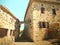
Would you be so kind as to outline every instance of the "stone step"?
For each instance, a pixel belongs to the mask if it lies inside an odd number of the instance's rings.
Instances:
[[[34,45],[34,43],[28,42],[15,42],[14,45]]]
[[[14,42],[14,45],[52,45],[50,42],[46,41],[42,41],[38,42]]]

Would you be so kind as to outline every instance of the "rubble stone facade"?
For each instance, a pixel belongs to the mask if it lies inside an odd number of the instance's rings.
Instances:
[[[24,28],[24,32],[23,35],[26,35],[26,36],[24,36],[26,39],[27,37],[29,38],[35,42],[37,41],[40,41],[43,40],[44,38],[48,38],[50,36],[50,38],[60,38],[58,37],[60,34],[57,34],[59,31],[60,30],[60,13],[59,12],[60,12],[60,1],[57,0],[30,0],[25,16],[24,21],[25,21],[25,28]],[[52,30],[55,31],[56,33],[53,32],[53,35],[51,31]],[[51,33],[49,35],[47,34],[50,31]],[[58,30],[58,31],[55,31],[55,30]],[[56,27],[54,27],[55,25]],[[55,28],[57,28],[55,29]],[[55,35],[54,35],[55,34]],[[58,35],[58,36],[57,36]]]
[[[14,34],[15,38],[17,36],[20,29],[20,22],[8,9],[2,5],[0,5],[0,32],[4,32],[2,33],[0,34],[2,35],[6,33],[7,34],[3,36],[12,37],[13,35],[13,31],[14,33],[16,30],[16,34]],[[4,31],[4,30],[5,30],[6,31]]]

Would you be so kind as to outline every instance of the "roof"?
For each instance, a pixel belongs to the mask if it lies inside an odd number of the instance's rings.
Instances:
[[[15,19],[17,19],[6,7],[2,5],[0,5],[0,8],[7,13],[11,15],[9,16],[11,16]]]
[[[60,4],[60,2],[53,1],[51,0],[52,1],[48,0],[29,0],[29,3],[25,14],[24,19],[25,21],[25,18],[29,9],[29,8],[32,4],[34,1],[40,3],[38,2],[50,3],[56,4]]]

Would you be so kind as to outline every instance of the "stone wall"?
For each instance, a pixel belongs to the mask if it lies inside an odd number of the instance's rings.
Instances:
[[[60,10],[60,4],[55,3],[47,2],[44,3],[45,2],[33,2],[31,6],[29,8],[25,18],[26,23],[25,24],[28,24],[28,26],[25,26],[29,29],[27,29],[28,33],[27,36],[28,34],[30,38],[34,41],[39,41],[44,39],[45,35],[47,32],[46,33],[47,28],[40,28],[39,26],[39,22],[48,22],[50,26],[51,23],[58,23],[60,26],[60,18],[57,17],[60,17],[60,12],[59,14]],[[44,13],[41,13],[41,9],[42,5],[41,7],[42,3],[44,8],[45,8],[45,9]],[[55,9],[56,11],[56,15],[53,15],[52,9]],[[30,21],[31,19],[31,24],[29,26],[29,19]],[[31,27],[32,27],[32,28],[31,29]],[[25,31],[25,33],[26,33],[26,32]],[[27,22],[28,22],[28,23],[27,23]]]
[[[17,35],[19,34],[19,30],[20,30],[20,21],[8,9],[6,9],[6,7],[4,7],[4,6],[0,5],[0,28],[3,28],[2,30],[5,29],[9,30],[7,31],[7,37],[11,37],[11,36],[13,37],[13,33],[15,29],[18,34]],[[0,29],[1,30],[1,29]],[[5,32],[4,32],[5,33]],[[3,35],[3,34],[2,35]]]
[[[16,28],[14,27],[16,20],[11,16],[9,16],[11,15],[5,12],[1,9],[0,10],[0,21],[3,25],[2,24],[3,27],[1,28],[7,28],[11,29],[14,28],[12,29]]]

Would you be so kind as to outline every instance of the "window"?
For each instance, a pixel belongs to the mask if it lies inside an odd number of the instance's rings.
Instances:
[[[45,9],[44,7],[41,7],[41,13],[44,13]]]
[[[29,23],[31,23],[31,20],[29,20]]]
[[[52,10],[53,15],[56,15],[56,11],[57,10],[53,9]]]
[[[49,24],[50,23],[46,22],[46,27],[49,28]]]
[[[10,37],[12,34],[12,30],[10,30]]]
[[[43,6],[43,4],[41,4],[41,13],[44,13],[45,9]]]
[[[32,20],[28,19],[28,23],[31,23],[31,21]]]
[[[45,28],[45,22],[42,22],[42,27]]]
[[[7,36],[7,33],[8,29],[0,28],[0,38]]]
[[[47,22],[39,22],[39,27],[42,28],[49,28],[49,23]]]

